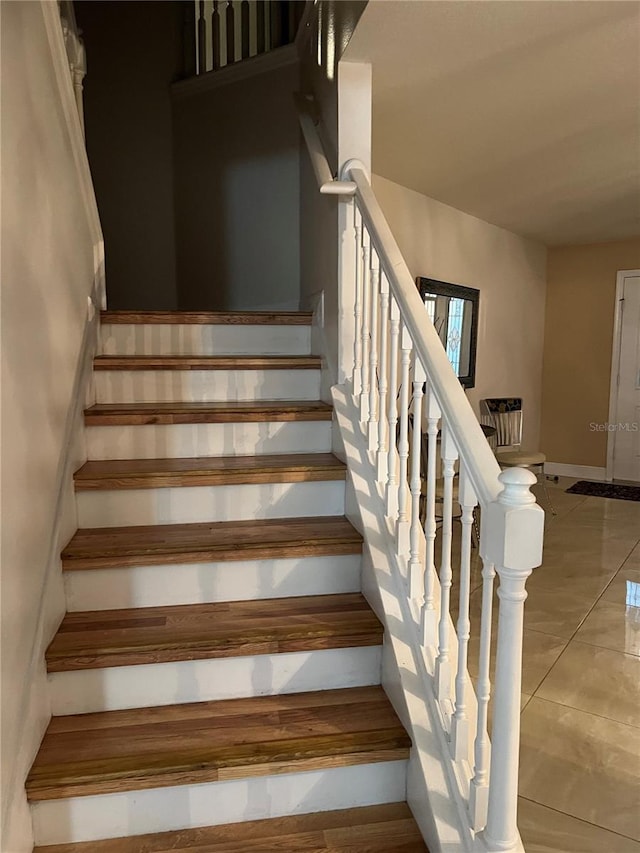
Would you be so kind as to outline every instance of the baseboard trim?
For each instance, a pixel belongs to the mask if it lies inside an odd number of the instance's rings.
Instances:
[[[606,468],[604,467],[578,465],[550,462],[546,462],[544,468],[545,474],[554,476],[573,477],[580,479],[590,480],[603,482],[606,481]]]

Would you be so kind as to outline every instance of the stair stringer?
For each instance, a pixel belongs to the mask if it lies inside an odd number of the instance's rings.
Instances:
[[[471,828],[465,799],[468,794],[470,766],[458,768],[451,757],[449,742],[434,690],[433,671],[434,662],[419,644],[415,623],[395,549],[395,541],[385,517],[385,506],[376,481],[376,472],[362,433],[359,413],[348,385],[335,385],[332,390],[336,425],[348,469],[346,515],[363,536],[362,591],[384,626],[382,685],[413,742],[408,768],[407,785],[407,800],[431,852],[453,853],[486,851],[486,847]],[[452,671],[457,664],[457,639],[452,621],[450,627]],[[470,720],[475,720],[477,707],[476,695],[470,687],[467,702]],[[439,617],[440,584],[435,577],[435,607]]]

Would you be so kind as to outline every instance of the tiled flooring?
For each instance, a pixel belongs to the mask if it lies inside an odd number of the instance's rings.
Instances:
[[[562,479],[558,485],[549,484],[557,515],[547,514],[543,565],[530,576],[525,611],[519,825],[527,852],[536,853],[640,853],[640,503],[565,494],[572,480]],[[480,565],[474,565],[471,613],[480,614]],[[477,656],[477,639],[470,642],[470,671]]]
[[[528,643],[525,648],[523,691],[530,696],[523,708],[520,786],[520,827],[527,853],[605,853],[640,853],[640,503],[565,494],[572,480],[562,480],[551,492],[558,516],[547,515],[543,566],[529,578],[525,621]]]

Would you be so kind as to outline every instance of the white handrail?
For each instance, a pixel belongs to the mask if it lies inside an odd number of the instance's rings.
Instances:
[[[425,656],[449,754],[451,777],[465,806],[462,826],[475,851],[523,851],[517,828],[517,791],[525,579],[541,563],[544,515],[529,489],[536,479],[530,471],[514,468],[501,471],[432,323],[360,161],[350,159],[341,169],[339,182],[333,180],[308,99],[300,99],[300,121],[321,192],[351,195],[339,243],[341,300],[345,321],[340,343],[356,428],[366,450],[392,538],[388,546],[415,618],[415,638]],[[483,594],[480,621],[479,696],[469,702],[467,663],[470,634],[470,561],[476,504],[482,508],[479,550],[483,563]],[[440,514],[442,524],[440,565],[435,562],[437,470],[436,455],[441,455],[444,492]],[[487,731],[492,638],[497,648],[491,746]],[[461,507],[460,559],[453,560],[454,502]],[[491,624],[495,575],[499,578],[499,614],[497,638]],[[461,585],[457,620],[450,619],[451,584]],[[426,389],[427,464],[423,461],[423,395]],[[352,301],[353,328],[348,328]]]
[[[372,237],[383,268],[389,280],[391,290],[398,303],[403,321],[409,330],[413,343],[429,375],[443,415],[450,428],[454,431],[460,452],[470,466],[468,472],[481,505],[486,505],[496,500],[500,489],[498,478],[500,468],[465,395],[463,388],[455,375],[436,331],[428,319],[417,288],[363,169],[347,165],[343,172],[349,174],[355,183],[362,217]]]
[[[337,195],[347,195],[352,196],[356,190],[355,182],[336,180],[333,176],[313,117],[310,111],[312,104],[302,94],[296,94],[295,96],[300,124],[319,189],[322,194]]]

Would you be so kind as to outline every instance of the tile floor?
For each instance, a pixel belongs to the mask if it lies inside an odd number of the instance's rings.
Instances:
[[[640,503],[565,494],[572,481],[563,477],[557,485],[549,484],[557,515],[547,514],[543,565],[529,578],[526,607],[523,664],[519,825],[527,852],[537,853],[640,853]],[[479,615],[481,591],[479,559],[473,567],[471,613]],[[471,675],[477,654],[477,639],[472,635],[469,658]]]

